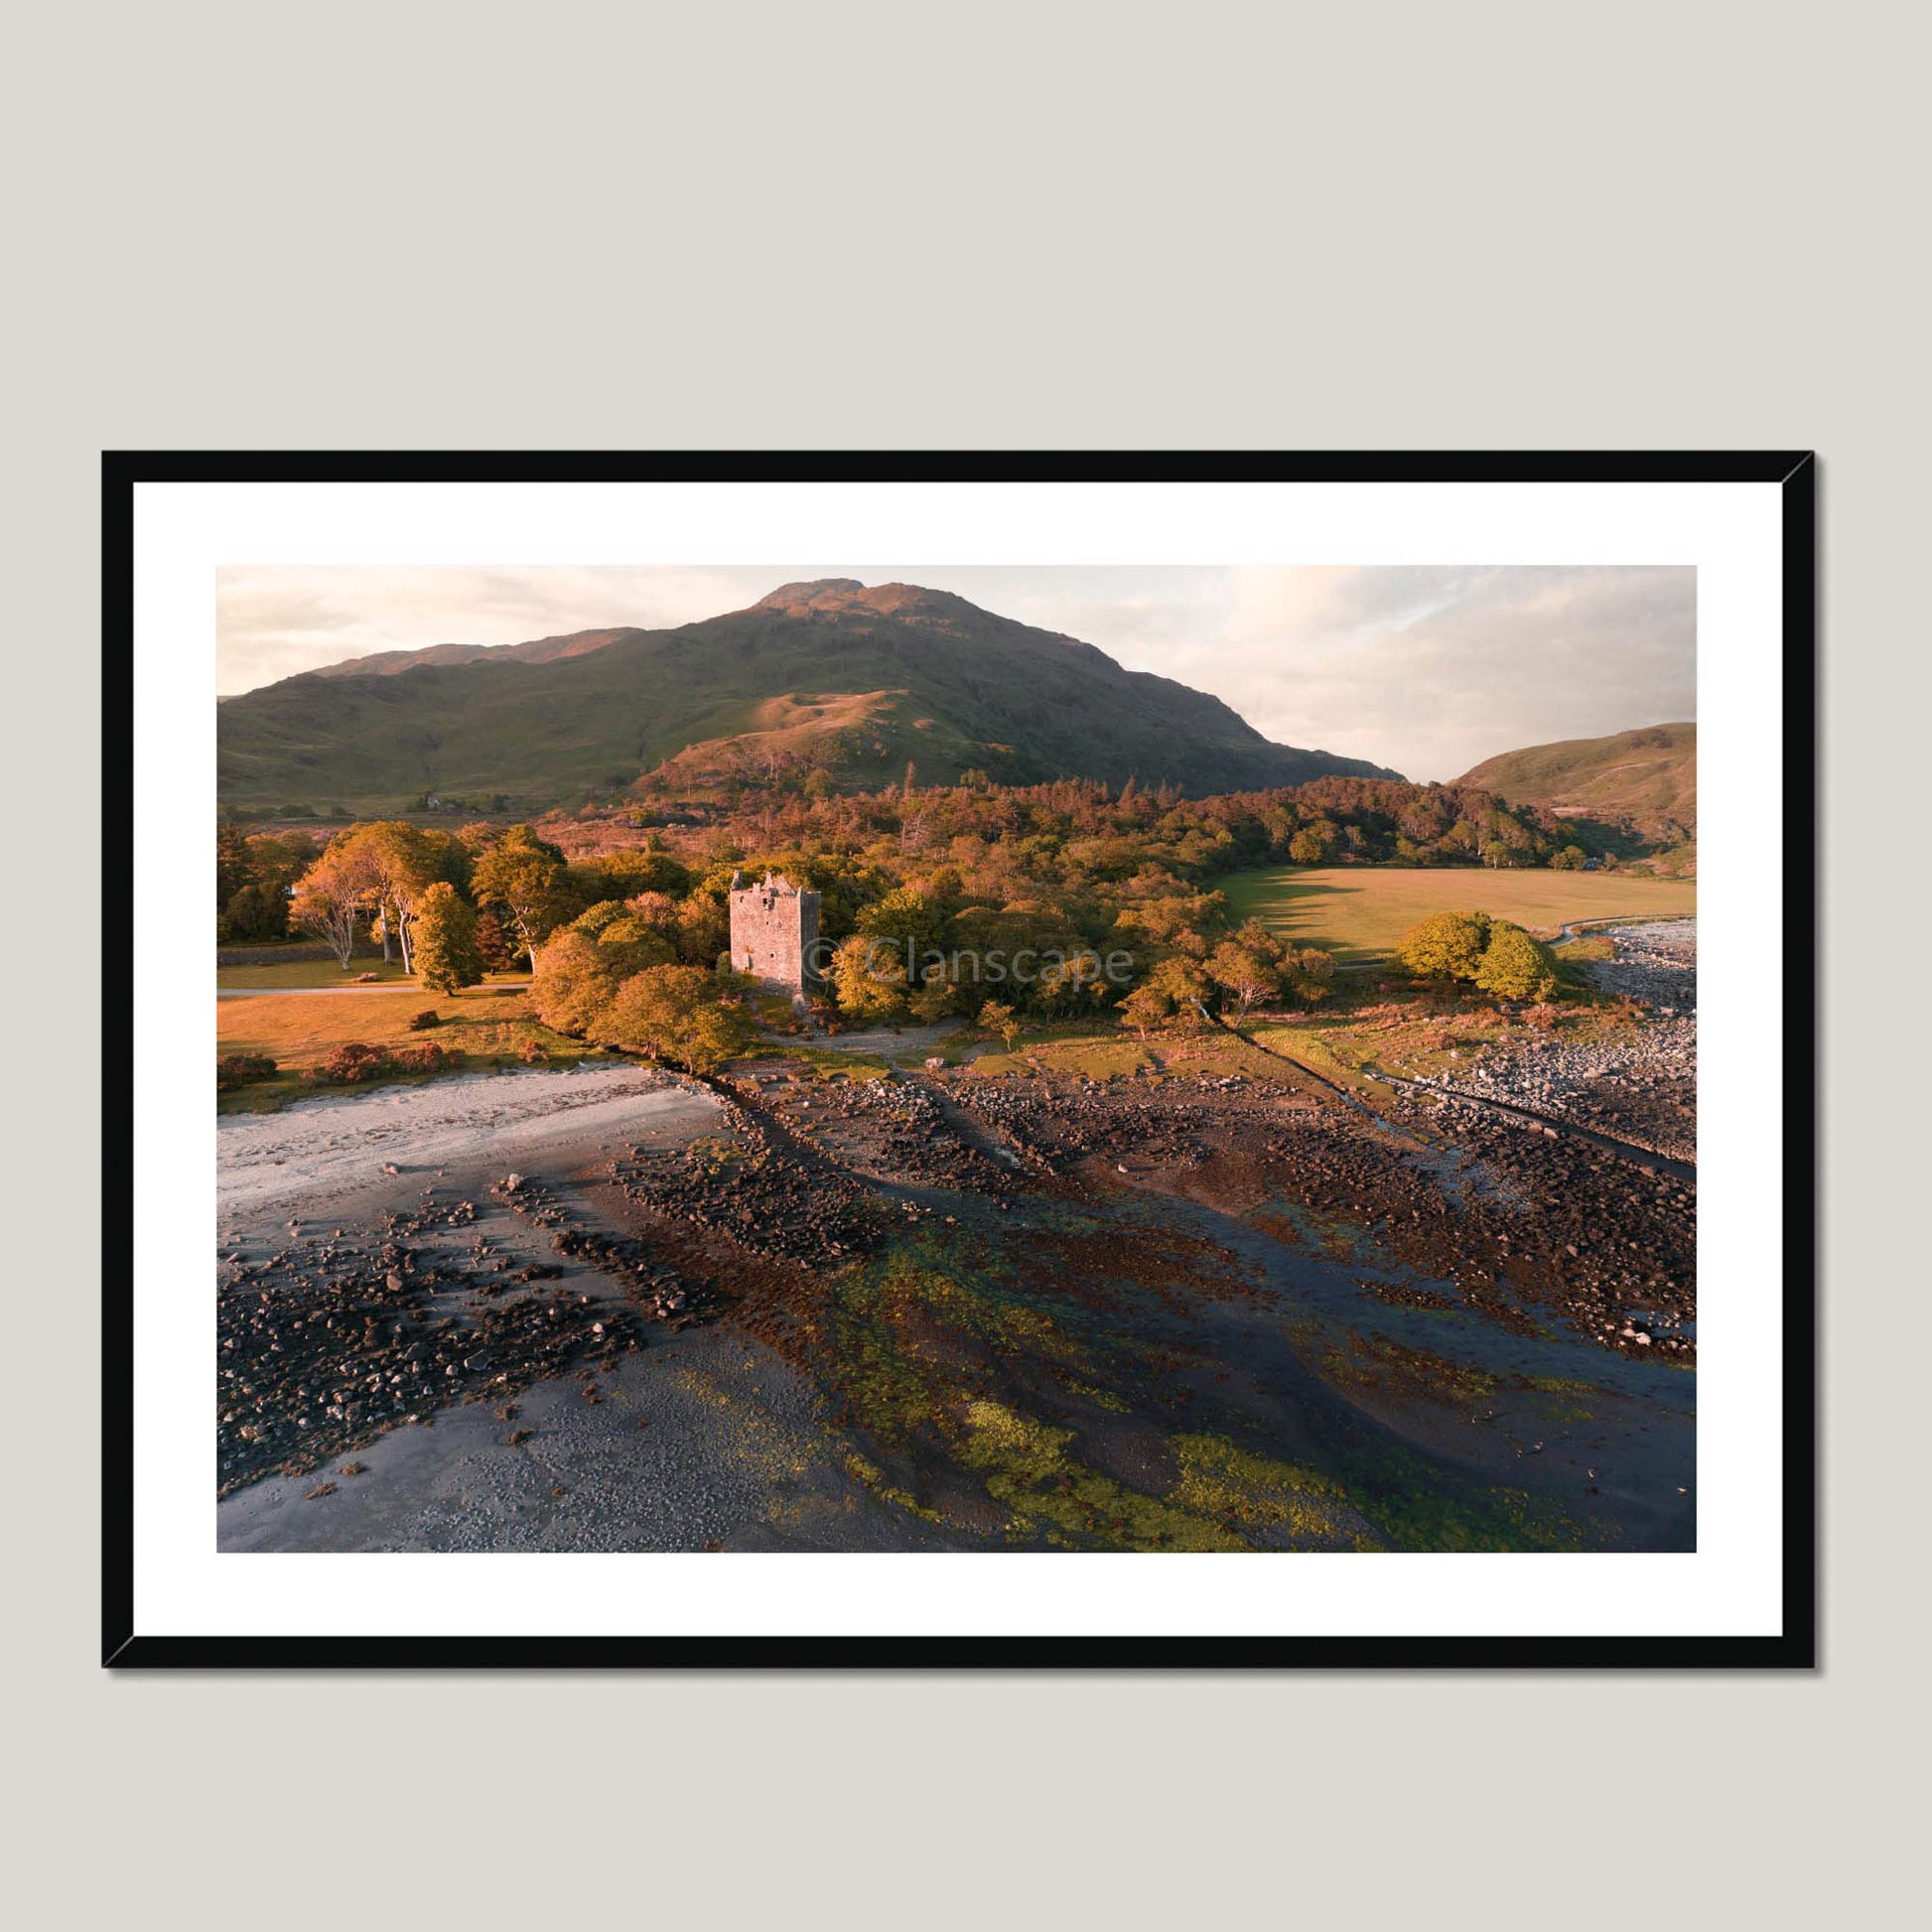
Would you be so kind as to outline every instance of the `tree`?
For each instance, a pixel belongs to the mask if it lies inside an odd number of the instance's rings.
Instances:
[[[908,976],[903,956],[891,940],[854,933],[835,948],[829,972],[840,1010],[850,1018],[878,1022],[893,1022],[905,1016]]]
[[[624,980],[595,1031],[600,1040],[700,1074],[714,1072],[757,1038],[757,1020],[740,1002],[722,999],[717,978],[696,966],[672,964],[651,967]]]
[[[591,1032],[601,1020],[624,980],[648,968],[671,962],[671,944],[664,934],[620,901],[608,901],[587,909],[575,921],[554,933],[539,949],[532,985],[532,1002],[540,1021],[558,1031],[580,1035]]]
[[[895,946],[915,968],[928,952],[939,950],[944,921],[940,912],[924,894],[912,887],[899,887],[860,913],[856,924],[859,933]]]
[[[1173,1009],[1197,1022],[1205,1018],[1205,1003],[1209,986],[1207,974],[1192,960],[1179,954],[1158,962],[1149,975],[1148,984],[1168,1000]]]
[[[729,938],[729,915],[723,904],[693,897],[682,901],[677,910],[676,946],[678,957],[688,963],[703,963],[713,960],[727,949]]]
[[[976,1022],[981,1031],[998,1034],[1010,1051],[1016,1040],[1026,1030],[1013,1006],[1000,1002],[990,1001],[983,1004]]]
[[[485,905],[479,910],[477,938],[487,969],[499,972],[511,972],[531,963],[513,924],[492,906]]]
[[[629,899],[646,893],[680,897],[690,892],[692,881],[688,869],[666,853],[654,850],[624,849],[569,864],[563,871],[564,887],[585,904],[608,898]],[[523,847],[561,860],[561,850],[538,839],[530,827],[515,827],[509,836]]]
[[[416,907],[415,969],[423,984],[437,992],[455,995],[461,987],[482,984],[485,965],[478,942],[476,913],[448,882],[437,882],[424,889]]]
[[[1491,922],[1486,912],[1442,912],[1426,918],[1405,932],[1396,949],[1397,959],[1415,978],[1473,980],[1487,941]]]
[[[1520,927],[1505,921],[1493,922],[1485,948],[1472,978],[1478,989],[1496,998],[1516,1000],[1546,999],[1555,986],[1554,962],[1548,950]]]
[[[933,1024],[951,1015],[956,1010],[956,988],[941,974],[934,972],[910,998],[908,1004],[913,1017],[926,1024]]]
[[[539,839],[529,826],[515,826],[482,854],[475,864],[473,883],[478,898],[503,906],[535,973],[537,948],[569,917],[569,899],[564,891],[565,868],[561,851]]]
[[[391,937],[399,941],[404,972],[412,970],[413,939],[410,926],[417,900],[461,848],[449,834],[433,838],[409,822],[399,821],[372,821],[352,827],[332,842],[332,850],[340,846],[368,879],[370,907],[381,930],[385,960],[389,958]]]
[[[532,982],[532,1006],[542,1023],[556,1031],[581,1036],[593,1028],[613,1001],[623,976],[616,952],[601,948],[595,935],[569,926],[551,937],[539,950]]]
[[[1583,849],[1573,844],[1564,846],[1552,854],[1548,863],[1552,869],[1571,871],[1581,871],[1586,869],[1587,861],[1587,855]]]
[[[349,967],[359,921],[365,916],[376,889],[375,874],[365,847],[345,834],[336,838],[297,883],[289,916],[295,924],[318,935],[331,948],[345,973]]]
[[[1105,1000],[1105,978],[1103,964],[1097,952],[1075,944],[1059,949],[1061,956],[1044,964],[1038,978],[1035,1002],[1049,1012],[1076,1010],[1084,998],[1091,995],[1097,1004]]]
[[[259,883],[251,883],[241,888],[230,897],[218,921],[217,937],[229,941],[272,941],[286,937],[290,902],[281,888]]]
[[[1119,1010],[1121,1024],[1133,1028],[1144,1041],[1149,1032],[1167,1019],[1172,1011],[1172,1001],[1160,988],[1151,983],[1144,983],[1127,996]]]
[[[1283,962],[1283,981],[1286,992],[1311,1007],[1329,996],[1333,989],[1334,959],[1316,947],[1285,947]]]
[[[223,913],[237,894],[253,881],[253,868],[246,838],[237,826],[224,822],[217,826],[215,897],[217,916]]]
[[[1236,936],[1216,948],[1207,961],[1207,971],[1214,983],[1235,1000],[1238,1014],[1242,1017],[1263,1000],[1279,995],[1282,985],[1282,946],[1255,921],[1248,922]]]

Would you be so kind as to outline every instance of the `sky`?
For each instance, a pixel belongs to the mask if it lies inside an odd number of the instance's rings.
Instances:
[[[1283,566],[1266,568],[832,565],[754,567],[250,567],[220,571],[217,595],[217,689],[225,696],[368,652],[457,641],[493,645],[619,623],[662,628],[744,608],[784,582],[836,576],[947,589],[999,614],[1094,643],[1129,669],[1156,672],[1216,695],[1274,742],[1371,759],[1418,780],[1452,779],[1490,756],[1527,746],[1696,718],[1695,570],[1685,567]]]

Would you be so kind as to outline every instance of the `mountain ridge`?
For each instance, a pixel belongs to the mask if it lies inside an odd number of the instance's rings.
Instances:
[[[1129,671],[1092,643],[1005,619],[953,594],[913,585],[824,579],[781,585],[746,609],[660,630],[609,625],[508,646],[439,645],[322,667],[228,699],[218,709],[218,793],[225,804],[395,807],[414,794],[514,796],[522,806],[662,784],[799,783],[816,770],[846,789],[892,782],[912,762],[926,782],[949,783],[971,769],[1012,784],[1069,776],[1174,783],[1188,792],[1249,789],[1330,775],[1394,776],[1368,761],[1272,743],[1219,699],[1152,673]]]

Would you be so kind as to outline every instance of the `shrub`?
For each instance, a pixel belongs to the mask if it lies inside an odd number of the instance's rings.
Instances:
[[[694,966],[665,965],[648,968],[625,979],[596,1035],[600,1042],[677,1064],[694,1073],[714,1072],[753,1041],[758,1033],[758,1020],[738,1001],[719,998],[715,977]]]
[[[317,1069],[317,1077],[331,1083],[353,1083],[373,1078],[388,1069],[390,1063],[388,1053],[383,1048],[363,1042],[347,1042],[339,1046]]]
[[[1410,927],[1399,942],[1395,953],[1400,963],[1416,978],[1447,980],[1473,980],[1489,938],[1491,921],[1486,912],[1439,912]]]
[[[278,1071],[277,1062],[267,1056],[243,1053],[223,1055],[217,1061],[217,1091],[227,1091],[274,1077]]]
[[[1521,928],[1506,922],[1496,921],[1474,976],[1476,988],[1500,999],[1546,1001],[1555,984],[1554,960],[1548,949]]]
[[[408,1024],[410,1032],[420,1032],[429,1030],[442,1025],[440,1013],[433,1008],[418,1013],[412,1017]]]
[[[534,1038],[525,1038],[519,1049],[519,1057],[525,1064],[536,1065],[546,1065],[550,1063],[551,1055],[541,1042]]]
[[[427,1072],[440,1070],[461,1056],[437,1043],[428,1041],[418,1044],[397,1046],[390,1055],[391,1062],[398,1071]]]

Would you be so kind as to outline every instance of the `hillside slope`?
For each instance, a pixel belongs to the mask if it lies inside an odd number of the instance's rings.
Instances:
[[[1604,738],[1560,742],[1501,754],[1475,766],[1456,782],[1483,787],[1512,803],[1539,805],[1563,815],[1610,820],[1627,818],[1649,834],[1695,835],[1697,814],[1696,724],[1674,723],[1628,731]]]
[[[319,668],[308,675],[330,678],[393,675],[425,665],[451,665],[473,662],[485,657],[528,663],[544,663],[585,653],[645,633],[633,627],[583,630],[504,646],[450,642],[414,649],[399,649],[375,652]]]
[[[449,796],[508,795],[523,809],[633,784],[664,766],[661,784],[791,781],[818,767],[838,785],[882,784],[914,762],[923,781],[946,784],[971,767],[1013,784],[1069,775],[1174,783],[1194,793],[1298,783],[1325,774],[1392,775],[1362,761],[1271,744],[1221,701],[1169,679],[1125,670],[1093,645],[1002,619],[946,592],[826,580],[782,587],[750,609],[668,630],[613,629],[484,650],[457,645],[329,667],[228,699],[218,709],[218,797],[230,806],[339,805],[357,811],[398,808],[426,790]]]

